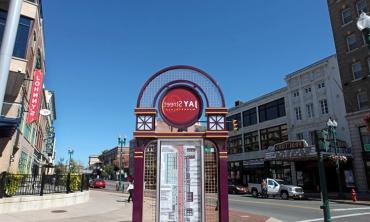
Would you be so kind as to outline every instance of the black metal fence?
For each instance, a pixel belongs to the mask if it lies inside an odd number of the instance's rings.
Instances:
[[[88,190],[89,188],[89,182],[87,174],[70,174],[58,175],[56,174],[52,175],[40,174],[42,175],[20,174],[12,174],[7,172],[3,172],[0,176],[0,198],[7,197],[22,195],[40,195],[56,193],[68,193],[72,192]]]

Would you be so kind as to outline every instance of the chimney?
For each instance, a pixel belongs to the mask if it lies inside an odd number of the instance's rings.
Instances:
[[[242,104],[242,101],[238,100],[236,101],[235,102],[235,107],[236,107]]]

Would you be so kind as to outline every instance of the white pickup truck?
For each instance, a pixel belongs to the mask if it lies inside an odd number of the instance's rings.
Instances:
[[[276,196],[281,195],[279,196],[283,199],[289,199],[289,197],[296,198],[303,198],[304,195],[303,188],[301,187],[290,185],[286,185],[283,180],[277,179],[273,179],[267,178],[267,195],[270,196],[270,195],[275,197]],[[254,197],[258,197],[259,194],[262,194],[261,184],[253,183],[248,183],[248,185],[249,189]]]

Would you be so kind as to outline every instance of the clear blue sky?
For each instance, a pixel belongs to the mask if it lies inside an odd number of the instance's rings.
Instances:
[[[282,1],[262,0],[234,0],[230,1],[204,0],[188,0],[184,1],[164,0],[149,1],[131,0],[112,0],[108,1],[94,0],[55,0],[43,1],[44,19],[44,29],[46,41],[46,87],[56,92],[56,102],[57,118],[56,124],[57,160],[61,157],[67,157],[67,151],[70,146],[76,151],[73,157],[86,163],[90,154],[99,154],[102,150],[116,146],[118,134],[127,135],[131,140],[135,121],[133,111],[139,90],[148,77],[157,71],[170,65],[185,64],[200,68],[212,75],[220,84],[224,92],[228,106],[232,106],[235,100],[246,101],[284,86],[284,76],[329,55],[334,54],[335,50],[326,1],[320,0],[286,0]]]

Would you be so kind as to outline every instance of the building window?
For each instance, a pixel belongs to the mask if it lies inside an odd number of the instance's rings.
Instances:
[[[258,131],[253,131],[255,132],[252,132],[244,134],[244,146],[245,152],[252,151],[258,151],[259,149],[259,140]]]
[[[259,111],[259,122],[261,122],[278,118],[286,115],[285,109],[285,105],[284,98],[283,98],[276,100],[262,105],[258,107]]]
[[[355,80],[360,79],[362,76],[362,70],[361,63],[359,62],[355,62],[357,63],[352,64],[352,68],[353,78]]]
[[[321,112],[321,114],[327,114],[328,113],[328,109],[327,100],[325,99],[323,100],[318,101],[320,102]]]
[[[305,88],[305,93],[308,94],[306,93],[311,93],[311,87],[307,87],[309,88]]]
[[[351,9],[349,8],[345,9],[342,12],[342,23],[345,24],[346,24],[352,21],[352,16]]]
[[[30,29],[32,20],[26,17],[21,16],[19,22],[13,53],[13,57],[25,58],[26,56],[27,47],[29,34]],[[5,27],[5,24],[7,16],[7,12],[5,11],[0,10],[0,43],[2,40],[2,38]]]
[[[242,136],[240,135],[237,136],[229,137],[228,142],[228,153],[231,154],[242,153],[243,151],[242,140]]]
[[[303,138],[303,133],[297,133],[296,136],[297,140],[303,140],[304,136]]]
[[[26,57],[27,46],[29,34],[30,29],[32,20],[26,17],[21,16],[19,22],[13,53],[14,58],[15,57],[24,58]],[[7,16],[7,12],[5,11],[0,10],[0,42],[2,42],[3,33],[5,28],[5,24]]]
[[[226,118],[227,122],[226,120],[227,129],[228,131],[232,131],[234,130],[233,127],[232,122],[233,120],[237,120],[238,124],[238,128],[241,128],[241,115],[242,114],[238,113],[231,116],[229,116]]]
[[[325,86],[325,82],[322,82],[317,85],[318,87],[318,89],[324,88]]]
[[[294,108],[296,116],[296,120],[302,120],[302,116],[301,109],[300,107],[296,107]]]
[[[278,143],[288,140],[288,135],[287,126],[286,124],[278,126],[260,130],[261,149],[266,149],[270,146],[272,146]]]
[[[346,42],[347,40],[347,45],[348,51],[351,51],[357,48],[357,43],[356,36],[353,34],[349,36],[347,36]]]
[[[316,131],[311,131],[309,132],[311,145],[315,145],[315,141],[316,143],[315,139],[315,135]]]
[[[299,92],[300,91],[296,90],[293,92],[293,97],[298,97],[299,96]]]
[[[306,104],[306,110],[308,119],[309,118],[313,118],[314,116],[314,112],[313,103],[309,103],[311,104]]]
[[[356,7],[358,15],[362,14],[360,13],[363,12],[368,12],[368,8],[367,3],[365,0],[360,0],[356,3]]]
[[[367,93],[366,90],[365,92],[361,92],[357,94],[358,107],[360,111],[361,110],[369,108]]]
[[[244,127],[256,124],[257,122],[257,117],[256,108],[252,108],[252,109],[247,110],[243,112],[243,127]]]
[[[28,173],[27,172],[28,158],[28,157],[27,153],[26,153],[22,151],[18,164],[18,169],[19,173],[24,174]]]

